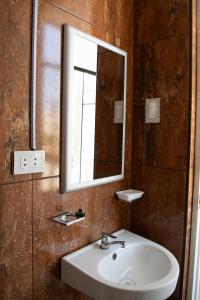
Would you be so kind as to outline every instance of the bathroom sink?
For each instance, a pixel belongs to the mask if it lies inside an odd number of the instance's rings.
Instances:
[[[168,298],[175,290],[179,274],[179,266],[175,257],[165,248],[149,240],[122,229],[114,233],[118,240],[125,240],[127,244],[124,249],[119,245],[113,245],[108,249],[104,250],[100,248],[101,240],[95,242],[77,251],[62,258],[61,265],[61,278],[63,282],[67,284],[92,298],[99,300],[105,300],[109,299],[118,300],[163,300]]]

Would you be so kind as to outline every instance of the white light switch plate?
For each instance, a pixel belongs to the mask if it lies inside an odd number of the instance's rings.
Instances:
[[[38,173],[46,171],[45,170],[45,152],[46,151],[42,150],[35,151],[14,151],[14,175],[21,174]]]
[[[123,123],[123,101],[115,101],[114,116],[114,123]]]
[[[150,99],[146,99],[145,112],[145,123],[160,123],[160,98],[154,98]]]

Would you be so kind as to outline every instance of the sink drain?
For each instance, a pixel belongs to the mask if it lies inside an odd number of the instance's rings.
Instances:
[[[117,256],[117,254],[115,253],[112,254],[112,259],[115,260],[116,260]]]
[[[135,284],[137,283],[132,280],[128,279],[124,279],[120,281],[120,284],[127,285],[137,285]]]

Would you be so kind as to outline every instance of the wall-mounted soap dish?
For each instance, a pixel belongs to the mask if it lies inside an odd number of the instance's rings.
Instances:
[[[58,215],[52,218],[54,219],[51,219],[55,222],[59,223],[63,225],[68,226],[81,221],[85,219],[85,213],[81,210],[83,209],[79,209],[77,212],[73,213],[65,211]]]
[[[128,190],[120,191],[116,192],[117,195],[119,199],[124,201],[131,202],[137,199],[141,198],[144,193],[143,191],[133,190],[135,189],[130,189]]]

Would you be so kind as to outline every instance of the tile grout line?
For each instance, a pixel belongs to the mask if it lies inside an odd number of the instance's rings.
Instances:
[[[44,177],[25,180],[20,181],[16,181],[4,183],[0,183],[0,186],[4,186],[8,185],[24,183],[28,182],[32,182],[41,180],[57,178],[60,178],[60,175],[53,175],[55,176],[50,176]],[[137,165],[139,166],[134,166],[133,169],[143,168],[150,169],[148,168],[157,169],[161,169],[175,171],[187,172],[190,169],[186,168],[187,169],[181,168],[173,168],[157,166],[153,166]],[[128,174],[133,172],[130,170],[125,172]]]
[[[54,178],[58,178],[61,176],[59,175],[53,175],[55,176],[50,176],[37,178],[33,178],[25,180],[17,181],[10,182],[4,183],[0,183],[0,186],[7,185],[22,183],[29,182],[33,182],[38,180],[49,179]]]
[[[82,17],[65,8],[63,8],[63,7],[51,2],[52,1],[46,0],[45,0],[47,3],[65,12],[70,14],[75,17],[90,25],[95,27],[101,30],[106,33],[107,33],[111,36],[116,39],[118,39],[122,42],[129,44],[132,46],[133,46],[133,41],[129,40],[122,39],[115,35],[111,33],[106,31],[105,28],[101,27],[101,26],[90,21],[85,19]]]
[[[191,34],[191,32],[190,31],[186,31],[188,32],[177,33],[166,36],[165,36],[155,39],[147,41],[140,41],[142,42],[134,41],[133,44],[133,49],[135,46],[139,46],[147,44],[152,44],[163,40],[167,40],[168,39],[177,37],[177,38],[185,35],[186,36]]]
[[[38,178],[33,178],[25,180],[20,181],[16,181],[4,183],[0,183],[0,186],[10,185],[14,184],[18,184],[22,183],[31,182],[42,180],[48,179],[59,178],[60,178],[60,175],[53,175],[55,176],[50,176]],[[130,170],[125,172],[128,174],[132,172],[131,170]]]
[[[152,166],[138,165],[140,166],[135,166],[134,165],[133,170],[136,169],[144,169],[142,168],[149,169],[159,169],[172,171],[179,172],[186,172],[188,171],[187,167],[186,169],[182,168],[174,168],[164,167],[156,166]]]

